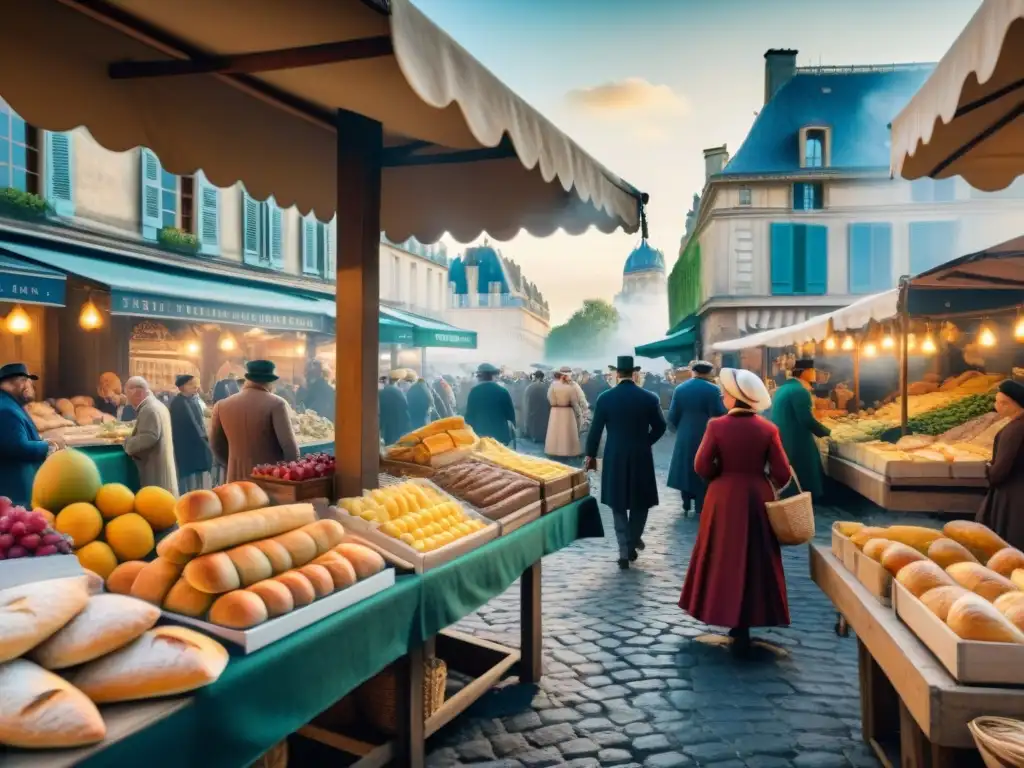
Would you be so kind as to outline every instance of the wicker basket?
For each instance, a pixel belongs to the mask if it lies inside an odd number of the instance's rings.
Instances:
[[[775,494],[775,501],[766,503],[766,509],[770,524],[781,546],[803,545],[813,540],[815,533],[815,525],[813,503],[811,494],[803,492],[795,472],[791,469],[791,477],[797,488],[798,495],[784,499],[779,498],[780,492],[773,487]]]
[[[359,701],[362,709],[370,723],[384,734],[392,735],[397,731],[398,685],[397,672],[393,664],[362,686],[359,692]],[[447,677],[447,667],[444,661],[435,657],[424,661],[424,718],[428,718],[436,712],[444,702]]]
[[[1024,765],[1024,722],[1010,718],[989,716],[983,716],[969,722],[968,726],[987,768],[1018,768]]]
[[[289,758],[287,741],[283,740],[277,744],[250,766],[250,768],[287,768]]]

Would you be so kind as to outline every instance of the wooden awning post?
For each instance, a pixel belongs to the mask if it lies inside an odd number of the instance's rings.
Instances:
[[[335,455],[337,459],[337,496],[359,496],[363,489],[376,488],[379,463],[379,443],[377,381],[378,369],[379,253],[381,205],[383,131],[380,122],[340,109],[337,114],[337,241],[336,324],[336,400]]]
[[[908,306],[909,277],[903,277],[900,281],[900,289],[898,303],[900,338],[900,387],[901,409],[901,434],[905,436],[909,433],[908,424],[909,349],[910,318]]]

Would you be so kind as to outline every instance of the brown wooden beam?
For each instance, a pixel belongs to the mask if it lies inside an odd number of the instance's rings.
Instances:
[[[424,149],[435,147],[441,148],[431,142],[416,140],[405,144],[388,147],[383,150],[382,159],[382,163],[383,167],[388,167]]]
[[[113,79],[139,79],[201,74],[249,74],[303,68],[393,55],[391,37],[381,36],[268,51],[220,56],[211,56],[155,61],[125,61],[112,63],[109,67],[109,76]]]
[[[466,150],[444,153],[422,154],[408,153],[404,155],[396,154],[390,155],[386,152],[382,163],[385,168],[425,166],[468,163],[512,158],[518,156],[510,139],[506,136],[498,146],[494,147]]]

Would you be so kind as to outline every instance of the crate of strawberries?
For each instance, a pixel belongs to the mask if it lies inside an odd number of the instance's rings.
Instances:
[[[0,496],[0,590],[34,581],[80,575],[83,571],[72,549],[73,543],[70,538],[56,531],[45,514],[39,511],[31,511],[13,504],[9,498]]]
[[[280,504],[285,504],[317,498],[334,499],[334,480],[336,468],[335,456],[323,453],[316,453],[301,457],[297,460],[255,466],[252,473],[252,480],[265,490],[273,502]]]

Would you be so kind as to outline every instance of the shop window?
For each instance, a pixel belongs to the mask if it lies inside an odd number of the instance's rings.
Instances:
[[[828,230],[826,226],[785,223],[771,223],[771,286],[773,295],[824,295],[827,291],[827,271],[828,267],[827,236]]]
[[[802,182],[793,184],[793,210],[820,210],[824,208],[824,189],[822,183],[813,183]]]
[[[181,176],[179,185],[181,218],[181,229],[188,233],[198,235],[196,223],[195,208],[195,181],[193,176]]]
[[[830,129],[822,126],[809,126],[801,129],[799,138],[800,168],[827,168],[831,166],[830,157]]]
[[[739,200],[738,202],[739,206],[750,206],[752,202],[752,195],[750,187],[739,187]]]
[[[39,175],[39,130],[27,123],[4,101],[0,98],[0,189],[13,188],[24,192],[40,194]]]
[[[924,178],[911,181],[911,197],[913,202],[950,202],[956,199],[956,185],[955,178],[937,180],[929,178]]]
[[[335,250],[336,234],[336,217],[329,223],[321,222],[310,214],[303,219],[302,241],[301,245],[302,255],[302,270],[304,274],[313,275],[320,277],[333,278],[336,273],[336,255]],[[397,277],[398,264],[396,256],[395,275]],[[401,299],[396,293],[395,300]]]
[[[891,246],[892,240],[892,225],[888,223],[857,223],[849,225],[849,293],[854,294],[869,294],[884,291],[893,287],[892,260]]]
[[[284,268],[283,236],[283,214],[272,197],[262,202],[252,198],[243,188],[242,193],[242,240],[243,262],[250,265],[279,270]]]
[[[957,229],[955,221],[929,221],[925,222],[910,222],[909,227],[909,258],[911,275],[917,275],[947,262],[956,256]]]

